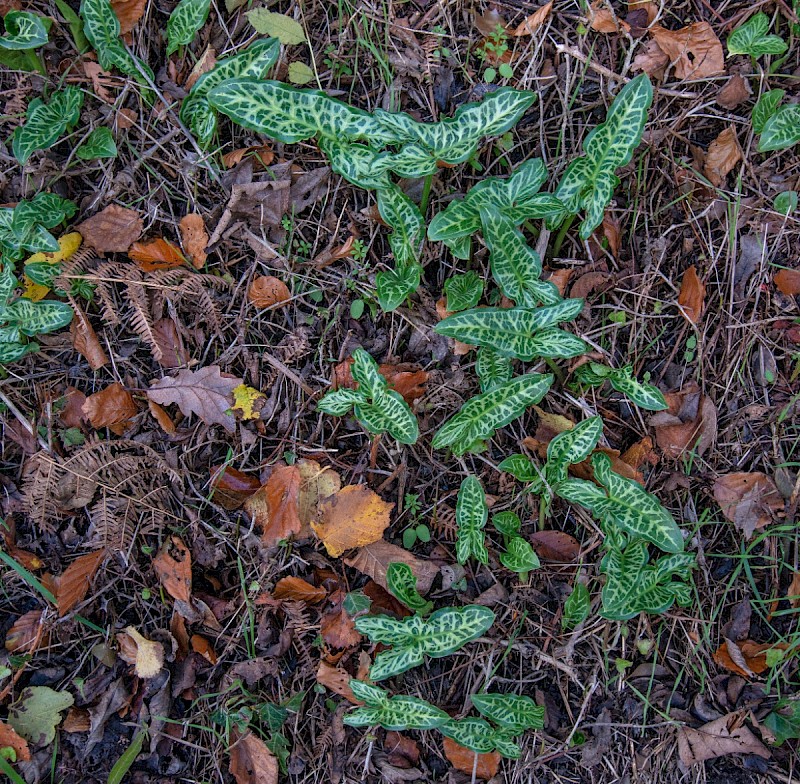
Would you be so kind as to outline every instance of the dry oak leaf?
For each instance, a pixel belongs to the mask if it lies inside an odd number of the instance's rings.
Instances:
[[[111,0],[111,6],[120,23],[120,35],[126,35],[132,31],[134,27],[141,19],[145,10],[147,0]]]
[[[122,435],[128,427],[132,418],[138,414],[138,408],[130,393],[118,382],[115,382],[104,389],[87,397],[82,407],[84,413],[91,424],[96,430],[107,426],[115,435]]]
[[[549,17],[551,13],[553,5],[553,0],[552,0],[539,8],[519,24],[512,33],[512,36],[517,37],[532,35],[542,26]]]
[[[713,655],[714,661],[721,666],[743,677],[750,679],[766,670],[768,666],[766,652],[771,649],[786,650],[788,644],[760,644],[748,639],[737,643],[727,639]]]
[[[130,247],[141,235],[143,231],[143,224],[138,212],[113,204],[107,207],[99,213],[79,224],[76,229],[83,237],[84,245],[89,246],[101,253],[110,252],[127,252]]]
[[[704,174],[714,186],[719,187],[723,184],[727,175],[742,159],[742,151],[739,145],[734,125],[731,125],[725,129],[713,140],[709,146],[704,166]]]
[[[657,445],[668,459],[677,459],[688,450],[693,450],[701,457],[715,442],[717,431],[717,415],[714,403],[708,396],[702,394],[694,384],[685,389],[675,392],[666,393],[665,397],[669,408],[655,414],[647,422],[655,431]]]
[[[162,238],[157,238],[142,242],[136,242],[128,249],[128,255],[143,272],[174,269],[186,264],[187,260],[178,248],[170,242]]]
[[[229,771],[233,776],[237,784],[278,784],[279,776],[279,767],[277,758],[270,752],[263,740],[249,731],[236,740],[229,750],[230,758]]]
[[[775,275],[773,280],[776,286],[781,293],[787,296],[797,296],[800,292],[800,270],[786,269],[781,269]]]
[[[287,599],[290,600],[302,601],[308,603],[316,603],[326,598],[327,594],[324,588],[314,586],[301,578],[295,577],[286,577],[281,579],[277,582],[273,591],[274,598],[281,600]]]
[[[698,278],[696,267],[693,265],[685,271],[682,281],[678,299],[682,314],[692,323],[697,323],[702,316],[706,285]]]
[[[225,509],[230,511],[240,508],[247,499],[261,488],[261,483],[257,478],[249,476],[230,466],[212,466],[211,473],[211,484],[213,491],[213,500]]]
[[[0,749],[5,748],[13,748],[16,755],[16,761],[21,762],[26,762],[31,760],[31,756],[27,741],[23,738],[9,725],[0,720]]]
[[[209,237],[205,228],[203,219],[198,213],[189,213],[181,219],[179,225],[183,246],[195,269],[202,269],[207,259],[206,248],[208,244]]]
[[[321,518],[319,523],[311,523],[312,530],[325,546],[329,556],[338,557],[347,550],[368,545],[380,540],[390,521],[390,514],[395,504],[386,502],[365,485],[351,485],[343,488],[320,504]]]
[[[749,539],[755,530],[764,527],[772,522],[776,513],[784,511],[784,501],[772,479],[760,472],[739,472],[718,477],[715,481],[713,489],[714,498],[720,506],[725,517],[729,520]]]
[[[429,560],[419,559],[403,548],[381,539],[380,540],[361,548],[351,557],[344,560],[345,564],[356,569],[372,579],[384,589],[388,590],[386,575],[389,564],[396,562],[408,564],[416,578],[418,591],[423,595],[428,593],[439,570],[437,566]]]
[[[287,302],[292,298],[288,288],[285,283],[278,278],[273,276],[258,276],[253,281],[248,290],[248,299],[256,308],[264,309],[283,304]]]
[[[702,21],[674,31],[656,24],[650,27],[650,33],[673,67],[677,78],[683,80],[692,80],[703,79],[724,73],[724,53],[721,43],[708,22]]]
[[[62,617],[86,597],[92,580],[103,562],[107,554],[105,550],[98,550],[79,557],[72,562],[60,576],[48,578],[51,589],[56,598],[59,617]]]
[[[152,383],[147,392],[148,397],[161,405],[177,404],[184,415],[196,414],[206,425],[220,424],[226,431],[233,433],[236,429],[235,418],[230,412],[233,402],[233,391],[243,381],[229,374],[221,373],[219,366],[211,365],[196,371],[181,369],[175,377],[165,377]]]
[[[678,747],[680,760],[686,767],[711,759],[730,754],[754,754],[765,759],[771,758],[771,753],[744,724],[743,712],[736,712],[719,718],[696,729],[684,726],[678,728]]]
[[[103,69],[100,65],[87,59],[83,59],[82,66],[86,77],[92,81],[92,88],[96,96],[106,103],[110,104],[114,103],[114,98],[107,88],[111,74]]]
[[[298,466],[276,465],[265,484],[244,502],[244,509],[252,521],[262,528],[262,540],[267,547],[273,547],[280,542],[300,533],[302,525],[299,515],[299,497],[301,482],[301,474]]]
[[[188,548],[178,536],[172,536],[170,541],[165,541],[153,561],[153,568],[161,584],[169,595],[177,601],[190,603],[192,579],[191,568],[191,554]]]
[[[620,28],[616,15],[607,0],[593,0],[588,9],[589,20],[591,29],[601,33],[613,33],[618,32]]]
[[[45,634],[42,630],[42,620],[43,610],[35,609],[20,616],[7,631],[4,646],[10,653],[31,654],[48,642]]]
[[[91,323],[79,305],[73,300],[72,305],[75,315],[70,325],[70,333],[75,350],[87,360],[91,369],[95,371],[109,363],[109,359],[103,348]]]
[[[127,664],[133,664],[136,675],[144,680],[156,677],[161,671],[164,661],[164,651],[161,643],[149,640],[140,634],[133,626],[128,626],[124,632],[117,635],[117,640],[119,647],[118,654]]]
[[[497,775],[501,758],[499,753],[495,751],[489,753],[479,754],[458,744],[448,737],[443,737],[443,745],[445,756],[455,769],[471,776],[475,770],[475,778],[487,781]]]
[[[350,687],[351,676],[344,670],[330,665],[321,660],[316,675],[317,682],[337,694],[344,697],[353,704],[358,705],[364,704],[356,699]]]

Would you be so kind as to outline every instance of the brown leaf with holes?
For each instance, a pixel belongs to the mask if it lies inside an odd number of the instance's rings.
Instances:
[[[324,588],[314,586],[301,578],[289,576],[281,579],[277,582],[273,591],[274,598],[282,600],[286,599],[300,601],[313,604],[326,599],[327,593]]]
[[[669,30],[657,24],[650,27],[650,33],[658,46],[664,53],[673,67],[676,78],[683,80],[693,80],[704,79],[724,73],[724,54],[721,42],[708,22],[700,21],[678,30]]]
[[[142,242],[136,242],[128,249],[128,255],[143,272],[174,269],[185,265],[188,261],[181,252],[179,248],[172,243],[162,238],[157,238]]]
[[[114,98],[107,88],[111,74],[103,69],[98,63],[85,59],[82,61],[82,67],[86,76],[92,83],[92,88],[96,96],[105,103],[114,104]]]
[[[229,750],[230,758],[229,771],[238,784],[278,784],[279,778],[279,769],[278,760],[267,747],[265,742],[248,730],[244,735],[237,738]]]
[[[546,22],[550,15],[553,7],[553,0],[552,0],[539,8],[531,14],[516,27],[512,33],[512,36],[519,37],[532,35]]]
[[[344,670],[321,661],[316,674],[316,679],[319,684],[329,689],[336,694],[344,697],[355,706],[364,704],[356,698],[350,687],[351,676]]]
[[[281,541],[286,540],[299,533],[302,528],[302,522],[299,516],[299,497],[301,482],[301,474],[298,466],[276,465],[265,484],[244,502],[244,509],[252,521],[262,528],[262,540],[267,547],[274,547]]]
[[[722,186],[726,177],[742,159],[742,151],[739,145],[734,125],[730,125],[719,134],[709,145],[704,166],[704,173],[710,182],[717,187]]]
[[[729,520],[749,539],[755,530],[763,528],[773,522],[777,514],[784,511],[784,501],[772,479],[761,472],[738,472],[718,477],[714,482],[713,491],[714,498],[720,506],[724,516]]]
[[[110,360],[104,350],[91,323],[79,305],[73,301],[72,305],[75,315],[70,325],[70,333],[75,350],[85,358],[93,371],[98,370],[108,364]]]
[[[731,754],[754,754],[765,759],[771,759],[771,753],[756,737],[748,727],[744,725],[745,711],[740,711],[719,718],[695,729],[687,726],[679,726],[678,731],[678,749],[681,762],[687,767],[711,759]]]
[[[790,269],[781,269],[775,275],[773,280],[776,286],[781,293],[787,296],[797,296],[800,292],[800,270]]]
[[[386,572],[390,563],[399,562],[407,564],[416,578],[418,591],[423,595],[427,594],[430,590],[434,579],[439,572],[439,568],[428,559],[420,559],[403,548],[381,539],[380,540],[361,548],[352,557],[344,559],[345,564],[356,569],[372,579],[383,588],[388,590]]]
[[[93,428],[98,429],[108,427],[115,435],[122,435],[129,426],[131,421],[138,413],[138,408],[130,393],[119,382],[115,382],[104,389],[87,397],[82,409]]]
[[[219,424],[228,432],[232,433],[236,431],[235,417],[229,412],[234,404],[233,390],[243,383],[241,379],[221,372],[219,366],[212,365],[196,370],[182,369],[174,377],[165,377],[151,383],[147,393],[148,398],[161,405],[177,404],[184,416],[195,414],[207,425]]]
[[[0,748],[12,748],[16,754],[16,760],[19,762],[27,762],[31,760],[31,756],[27,741],[23,738],[9,725],[0,720]]]
[[[657,445],[668,459],[676,459],[689,450],[693,450],[700,456],[706,453],[715,441],[717,433],[717,416],[715,404],[708,396],[702,394],[694,383],[679,391],[664,394],[668,405],[668,410],[658,412],[649,419],[648,424],[655,429]]]
[[[445,756],[455,769],[470,776],[475,772],[475,778],[487,781],[497,775],[501,758],[499,753],[495,751],[488,753],[478,754],[460,745],[448,737],[443,737],[443,747]]]
[[[606,33],[615,33],[620,31],[619,22],[608,0],[593,0],[588,9],[589,25],[595,32]]]
[[[682,314],[692,323],[697,324],[702,315],[704,305],[705,291],[706,287],[697,274],[696,267],[693,265],[688,268],[684,274],[678,299],[678,303],[681,307]]]
[[[42,631],[42,610],[34,609],[18,617],[6,633],[5,647],[10,653],[25,654],[32,654],[39,648],[48,643],[47,635]]]
[[[284,304],[290,301],[291,295],[289,290],[285,283],[278,278],[273,276],[258,276],[253,281],[248,290],[248,299],[257,309],[263,309]]]
[[[330,595],[328,609],[323,613],[320,623],[320,633],[327,645],[337,649],[346,649],[351,648],[359,644],[361,640],[361,635],[356,629],[352,618],[344,609],[343,604],[346,594],[343,590],[337,590]]]
[[[784,643],[774,644],[761,644],[748,639],[737,643],[731,640],[726,640],[713,655],[713,659],[717,664],[726,669],[748,679],[752,679],[756,675],[765,671],[768,667],[766,653],[770,649],[786,650],[788,645]]]
[[[135,26],[142,18],[147,4],[147,0],[111,0],[111,6],[120,23],[120,35],[126,35],[132,31]]]
[[[260,489],[261,485],[260,481],[230,466],[212,466],[211,471],[211,484],[213,491],[212,499],[226,510],[235,510],[241,507],[247,499]]]
[[[188,548],[178,536],[172,536],[169,541],[165,541],[153,561],[153,569],[166,592],[174,599],[188,604],[191,600],[192,575],[191,570],[191,554]]]
[[[202,217],[196,213],[186,214],[180,221],[179,226],[183,246],[193,266],[197,269],[202,269],[207,259],[206,249],[209,239]]]
[[[310,523],[315,534],[324,544],[329,555],[338,557],[347,550],[368,545],[380,540],[390,521],[390,514],[395,504],[386,502],[366,485],[351,485],[343,488],[334,495],[326,499],[320,504],[321,518],[319,523]]]
[[[107,554],[105,550],[88,553],[74,560],[60,576],[51,578],[54,586],[53,592],[56,597],[59,617],[62,617],[86,597],[92,580],[103,562]]]
[[[110,252],[127,252],[130,247],[141,235],[143,231],[143,224],[138,212],[113,204],[79,224],[76,228],[83,238],[83,244],[92,248],[101,253]]]

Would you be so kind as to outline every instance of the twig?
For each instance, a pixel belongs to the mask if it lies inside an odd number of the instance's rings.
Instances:
[[[0,392],[0,400],[8,409],[31,436],[35,436],[40,446],[47,452],[52,452],[50,445],[40,436],[33,426],[23,415],[19,410],[5,394],[1,389]]]
[[[291,380],[312,398],[316,397],[318,393],[301,379],[301,378],[278,359],[265,352],[260,355],[269,364],[274,368],[283,374]]]

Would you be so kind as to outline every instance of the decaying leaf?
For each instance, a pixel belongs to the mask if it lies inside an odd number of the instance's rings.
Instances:
[[[115,382],[104,389],[87,397],[83,405],[83,411],[92,426],[97,429],[107,427],[117,435],[122,435],[128,427],[132,418],[138,414],[138,408],[130,393],[119,382]]]
[[[99,213],[79,224],[76,229],[83,237],[84,245],[89,246],[101,253],[110,252],[127,252],[129,248],[141,235],[143,231],[143,223],[138,213],[132,210],[113,204],[107,207]]]
[[[96,371],[108,364],[110,360],[101,344],[93,327],[86,315],[77,303],[73,301],[72,305],[75,315],[70,325],[70,333],[74,347],[87,361],[91,369]]]
[[[363,703],[356,699],[350,687],[351,676],[344,670],[321,661],[316,674],[316,679],[318,683],[345,698],[350,702],[356,705],[360,705]]]
[[[148,397],[161,405],[177,404],[184,415],[196,414],[206,425],[217,424],[221,425],[229,432],[236,432],[235,419],[230,412],[233,402],[233,390],[242,383],[242,380],[228,374],[221,373],[219,366],[211,365],[196,371],[181,369],[175,377],[165,377],[152,383],[147,393]]]
[[[749,83],[740,73],[734,73],[728,80],[718,93],[715,101],[722,107],[730,110],[735,108],[748,99],[752,93]]]
[[[179,225],[183,246],[193,266],[197,269],[202,269],[207,259],[206,249],[209,239],[202,216],[196,213],[190,213],[181,218]]]
[[[111,6],[120,23],[120,34],[124,36],[131,32],[136,24],[142,19],[146,5],[146,0],[111,0]]]
[[[779,291],[786,296],[797,296],[800,292],[800,270],[792,269],[781,269],[774,275],[774,282]]]
[[[300,601],[308,603],[315,603],[321,601],[326,598],[327,594],[324,588],[314,586],[301,578],[297,577],[286,577],[281,579],[277,582],[273,591],[273,596],[277,599],[283,600],[284,599]]]
[[[715,481],[713,491],[715,499],[720,506],[725,517],[729,520],[749,539],[755,530],[764,527],[772,522],[776,514],[784,510],[784,501],[772,479],[760,472],[738,472],[718,477]]]
[[[396,365],[384,363],[378,367],[379,372],[388,382],[389,388],[399,393],[410,406],[425,394],[425,386],[429,376],[428,372],[421,369],[416,365],[405,363]],[[352,376],[351,368],[355,360],[351,357],[333,367],[332,389],[342,388],[357,389],[359,385]]]
[[[0,749],[5,748],[12,748],[15,753],[17,761],[25,762],[30,761],[31,757],[30,751],[26,740],[19,735],[10,725],[0,721]]]
[[[553,530],[536,531],[528,538],[537,555],[544,560],[565,563],[571,563],[577,561],[581,547],[579,542],[572,536],[564,532]]]
[[[543,5],[531,14],[516,27],[511,35],[518,37],[532,35],[542,26],[549,17],[551,13],[553,5],[553,0]]]
[[[266,546],[271,547],[298,534],[302,529],[302,523],[299,516],[299,497],[301,481],[300,469],[296,466],[276,465],[265,484],[244,502],[245,511],[254,523],[262,528],[262,540]]]
[[[128,251],[129,258],[134,261],[141,270],[145,272],[174,269],[185,265],[187,261],[177,246],[162,238],[157,238],[147,241],[133,243]]]
[[[191,554],[188,548],[178,536],[172,536],[169,541],[165,541],[153,561],[153,568],[165,591],[174,599],[188,604],[191,600],[192,575],[191,570]]]
[[[211,470],[211,485],[213,489],[213,500],[227,510],[234,510],[240,508],[248,497],[254,494],[262,485],[257,478],[249,476],[230,466],[214,466]]]
[[[34,609],[20,616],[6,632],[5,647],[10,653],[25,654],[32,654],[40,647],[47,644],[46,636],[41,628],[43,611],[38,609]]]
[[[321,522],[311,524],[312,529],[316,535],[324,544],[329,555],[336,558],[349,549],[366,546],[379,540],[390,521],[390,513],[394,505],[384,501],[373,491],[364,485],[351,485],[343,488],[338,492],[321,503]]]
[[[177,427],[172,419],[163,407],[156,403],[152,400],[148,399],[148,409],[153,417],[159,425],[167,434],[172,435],[177,431]]]
[[[278,278],[273,276],[258,276],[253,281],[248,290],[248,299],[256,308],[264,309],[283,304],[287,302],[292,298],[289,290],[285,283]]]
[[[234,412],[243,420],[259,419],[260,415],[260,411],[266,402],[266,396],[258,390],[245,384],[241,384],[233,390],[234,403],[233,408]]]
[[[173,369],[186,365],[189,359],[189,354],[185,347],[181,333],[173,319],[167,317],[154,321],[152,332],[155,344],[161,353],[160,357],[154,355],[161,367]]]
[[[279,776],[279,767],[277,758],[270,752],[265,743],[250,730],[235,740],[229,751],[230,757],[229,771],[235,779],[237,784],[278,784]]]
[[[356,630],[353,619],[343,607],[346,594],[342,589],[333,592],[329,598],[329,607],[323,614],[320,623],[320,632],[323,639],[328,646],[338,649],[347,649],[358,645],[362,639],[360,633]]]
[[[766,671],[768,667],[766,652],[773,649],[782,650],[787,648],[787,644],[763,644],[757,643],[752,640],[745,640],[741,642],[735,642],[731,640],[726,640],[713,655],[714,661],[721,666],[750,680],[756,675]]]
[[[198,634],[193,634],[190,640],[192,650],[207,660],[210,664],[215,665],[218,659],[216,652],[208,639]]]
[[[693,265],[685,271],[682,281],[678,301],[684,316],[692,323],[696,323],[700,320],[703,310],[705,291],[705,284],[698,278],[696,267]]]
[[[722,45],[709,23],[702,21],[677,30],[670,30],[657,24],[650,27],[650,33],[658,46],[666,56],[668,63],[674,67],[675,76],[681,80],[694,80],[703,79],[724,73],[724,54]]]
[[[296,464],[300,472],[301,480],[299,499],[299,514],[303,527],[301,534],[304,538],[311,535],[310,523],[319,520],[321,512],[320,505],[323,500],[336,494],[341,488],[341,476],[329,467],[322,467],[318,462],[308,459],[299,459]]]
[[[748,727],[744,725],[744,712],[736,712],[719,718],[696,729],[685,726],[678,727],[678,749],[681,762],[688,767],[703,761],[730,754],[754,754],[765,759],[771,758],[771,753],[756,737]]]
[[[403,548],[381,539],[373,543],[361,548],[352,556],[345,559],[344,563],[368,576],[384,589],[388,591],[386,572],[390,563],[397,562],[408,564],[417,580],[417,588],[421,595],[426,595],[430,590],[434,579],[439,572],[439,568],[428,559],[420,559]]]
[[[443,737],[443,745],[445,756],[455,769],[472,777],[474,769],[476,778],[487,781],[497,775],[501,758],[499,753],[495,751],[488,753],[478,754],[460,745],[448,737]]]
[[[61,618],[86,597],[92,580],[107,554],[105,550],[100,550],[82,555],[73,561],[60,576],[50,579],[48,583],[57,601],[58,614]]]
[[[123,633],[117,634],[118,650],[120,658],[127,663],[134,665],[134,669],[137,676],[143,679],[155,678],[161,671],[164,661],[164,649],[160,642],[152,641],[144,637],[132,626],[128,626]]]
[[[712,184],[718,187],[722,186],[727,175],[742,158],[742,151],[737,138],[735,127],[731,125],[719,134],[711,143],[708,150],[704,167],[704,174]]]
[[[590,27],[597,32],[604,33],[612,33],[619,32],[620,27],[619,22],[609,0],[593,0],[589,7],[588,11]]]
[[[696,386],[692,384],[677,392],[666,393],[665,397],[669,407],[666,411],[658,412],[649,419],[649,425],[655,429],[657,445],[668,459],[677,459],[688,450],[694,450],[701,457],[714,444],[717,432],[717,413],[713,402],[707,395],[703,395]]]
[[[45,686],[30,686],[22,690],[18,698],[9,708],[8,722],[16,733],[35,747],[46,746],[53,742],[57,726],[62,720],[61,712],[72,706],[75,700],[70,693],[65,691],[59,692]]]

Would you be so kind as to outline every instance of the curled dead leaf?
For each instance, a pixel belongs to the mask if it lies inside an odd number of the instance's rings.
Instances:
[[[217,662],[217,655],[208,639],[198,634],[193,634],[190,640],[191,647],[193,651],[201,656],[214,666]]]
[[[248,299],[256,308],[263,309],[287,303],[292,298],[289,290],[285,283],[278,278],[273,276],[258,276],[253,281],[248,290]]]
[[[72,305],[75,315],[70,325],[70,333],[75,350],[87,360],[91,369],[95,371],[108,364],[110,360],[105,352],[89,319],[77,303],[73,300]]]
[[[314,586],[301,578],[297,577],[286,577],[281,579],[277,582],[273,591],[274,598],[281,600],[287,599],[309,603],[316,603],[326,598],[327,594],[324,588]]]
[[[174,599],[188,604],[191,600],[191,587],[192,583],[191,564],[191,554],[188,548],[178,536],[172,536],[169,541],[165,541],[158,553],[153,560],[153,569],[166,592]]]
[[[742,159],[742,151],[737,138],[735,127],[731,125],[725,129],[713,140],[709,146],[704,166],[704,174],[713,185],[720,187],[724,182],[727,175]]]
[[[726,640],[713,655],[714,662],[726,669],[748,679],[752,679],[756,675],[764,672],[768,669],[766,653],[770,649],[787,650],[787,644],[760,644],[748,639],[737,643],[731,640]]]
[[[667,459],[676,459],[692,448],[701,457],[715,442],[717,431],[717,416],[715,404],[707,395],[703,395],[695,385],[691,385],[678,392],[670,392],[665,395],[668,406],[667,410],[658,412],[649,419],[649,424],[655,431],[657,445]]]
[[[321,660],[316,675],[317,682],[337,694],[344,697],[353,704],[358,705],[362,704],[354,695],[350,686],[351,676],[343,669],[329,665]]]
[[[265,484],[244,502],[244,509],[253,522],[262,528],[262,541],[270,548],[302,531],[302,523],[299,516],[299,496],[301,480],[300,469],[296,466],[276,465]]]
[[[164,651],[161,643],[147,639],[138,632],[133,626],[128,626],[124,632],[117,635],[118,651],[120,658],[127,663],[134,665],[134,669],[137,676],[143,679],[150,679],[156,677],[161,671],[164,661]]]
[[[412,363],[403,363],[395,365],[383,362],[379,367],[379,372],[386,380],[390,388],[397,392],[411,405],[425,393],[425,386],[429,377],[428,373]],[[341,388],[358,389],[358,384],[352,377],[351,368],[354,361],[351,357],[333,367],[332,388],[337,389]]]
[[[781,293],[787,296],[797,296],[800,292],[800,270],[792,269],[781,269],[775,275],[773,280],[776,286]]]
[[[91,424],[96,430],[107,426],[115,435],[121,435],[127,430],[133,417],[138,414],[138,408],[130,393],[119,382],[115,382],[104,389],[87,397],[83,405],[82,410]]]
[[[229,770],[238,784],[278,784],[279,776],[279,767],[277,759],[262,740],[251,732],[248,731],[235,740],[229,751],[230,757]]]
[[[196,213],[190,213],[181,218],[179,225],[183,246],[192,264],[196,269],[200,269],[205,265],[207,258],[206,249],[209,239],[202,217]]]
[[[187,261],[179,248],[169,241],[162,238],[156,238],[151,240],[142,242],[136,242],[128,249],[128,255],[143,272],[174,269],[185,265]]]
[[[730,754],[754,754],[765,759],[771,759],[771,753],[756,737],[748,727],[744,725],[744,712],[737,712],[719,718],[696,729],[686,726],[678,727],[678,749],[681,762],[688,767],[703,761]]]
[[[512,36],[517,37],[533,35],[547,20],[551,13],[553,5],[553,0],[549,1],[531,14],[516,27],[512,33]]]
[[[247,499],[262,487],[260,481],[230,466],[212,466],[211,473],[211,485],[213,489],[213,500],[227,510],[234,510],[240,508]]]
[[[361,548],[352,557],[344,559],[345,564],[368,576],[384,589],[388,590],[386,575],[389,564],[395,562],[405,563],[409,566],[417,580],[417,588],[421,595],[426,595],[430,590],[434,579],[439,572],[439,568],[428,559],[420,559],[403,548],[381,539]]]
[[[152,400],[148,399],[148,408],[152,416],[163,430],[169,435],[173,435],[177,429],[175,423],[163,407],[156,403]]]
[[[42,620],[43,610],[34,609],[18,617],[6,634],[5,647],[10,653],[25,654],[31,654],[48,642],[47,637],[42,628]]]

